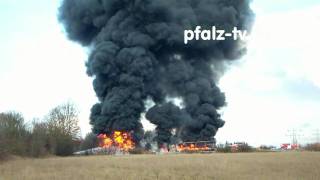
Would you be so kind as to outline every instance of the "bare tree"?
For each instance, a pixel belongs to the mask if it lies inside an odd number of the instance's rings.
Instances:
[[[25,156],[30,155],[34,157],[39,157],[50,153],[63,156],[70,155],[80,143],[80,128],[78,124],[79,120],[78,115],[79,114],[75,105],[69,102],[52,109],[43,121],[34,120],[28,129],[27,126],[24,122],[23,116],[19,113],[14,112],[0,113],[0,159],[4,158],[9,154]]]
[[[50,149],[51,153],[64,156],[72,154],[79,140],[80,136],[80,128],[78,124],[79,120],[78,115],[79,113],[76,107],[73,103],[69,102],[58,106],[52,109],[49,113],[47,117],[48,130],[49,134],[49,141]]]
[[[26,147],[25,149],[27,137],[29,135],[25,125],[23,116],[19,113],[15,112],[11,111],[13,112],[1,113],[0,114],[0,153],[7,153],[21,155],[25,155],[26,153]]]
[[[42,122],[38,120],[34,119],[32,123],[32,130],[30,146],[30,155],[34,157],[38,157],[43,156],[49,153],[50,149],[49,138],[48,126],[47,122]]]
[[[56,107],[51,110],[48,116],[48,126],[50,130],[59,131],[59,133],[61,133],[65,135],[70,135],[74,140],[79,138],[80,134],[80,129],[79,124],[78,126],[79,120],[78,115],[79,113],[76,107],[73,103],[67,102],[67,103],[60,105]]]

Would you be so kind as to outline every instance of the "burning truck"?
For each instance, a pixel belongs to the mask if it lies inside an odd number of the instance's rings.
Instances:
[[[91,109],[90,122],[93,132],[105,141],[102,147],[117,146],[126,151],[133,146],[138,146],[143,136],[143,128],[140,117],[146,113],[146,119],[156,126],[156,140],[159,146],[163,144],[172,144],[170,139],[175,136],[183,142],[189,142],[210,141],[225,123],[222,119],[219,110],[226,105],[225,95],[218,87],[219,79],[230,63],[242,57],[246,52],[246,44],[242,39],[235,40],[231,37],[221,41],[191,41],[184,45],[184,30],[193,29],[197,26],[208,27],[215,26],[230,32],[235,26],[238,30],[250,32],[254,16],[249,4],[251,0],[109,0],[63,0],[59,13],[59,20],[64,26],[68,38],[87,48],[89,54],[86,64],[88,75],[93,78],[93,85],[98,101]],[[191,149],[197,144],[187,144],[187,148]],[[129,131],[133,142],[128,140]],[[175,103],[178,98],[182,103]]]

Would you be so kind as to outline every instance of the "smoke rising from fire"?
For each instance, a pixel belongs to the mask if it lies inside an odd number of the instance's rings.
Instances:
[[[238,59],[247,51],[241,40],[209,41],[191,41],[185,46],[183,34],[185,29],[194,29],[198,24],[205,28],[215,26],[230,32],[235,26],[240,30],[250,30],[253,19],[253,14],[249,6],[249,0],[111,0],[64,0],[60,9],[59,19],[64,25],[70,39],[90,48],[91,52],[86,64],[88,75],[94,78],[93,84],[99,103],[94,105],[91,110],[90,122],[93,126],[93,131],[98,134],[103,133],[109,134],[116,130],[132,132],[137,142],[142,138],[143,131],[140,119],[141,113],[146,112],[146,118],[156,126],[158,143],[169,143],[174,135],[184,141],[211,140],[224,123],[217,111],[226,104],[224,95],[217,86],[219,75],[224,71],[225,63]],[[183,101],[183,107],[178,107],[166,99],[180,97]],[[147,100],[151,100],[156,104],[148,110],[145,105]]]

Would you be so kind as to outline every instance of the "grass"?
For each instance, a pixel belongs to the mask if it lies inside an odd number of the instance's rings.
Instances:
[[[280,152],[278,153],[246,153],[224,154],[220,153],[208,154],[189,154],[167,155],[139,155],[117,156],[96,156],[40,159],[17,159],[0,164],[0,180],[38,180],[42,179],[51,180],[58,180],[62,179],[71,180],[104,180],[108,179],[115,180],[149,180],[161,179],[165,180],[169,179],[174,180],[202,180],[206,179],[215,180],[233,179],[244,180],[296,180],[320,180],[320,153],[312,152],[294,152],[286,153]]]

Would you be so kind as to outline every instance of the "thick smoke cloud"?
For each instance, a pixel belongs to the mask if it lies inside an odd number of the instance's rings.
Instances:
[[[94,133],[109,133],[114,130],[123,130],[133,132],[138,142],[142,136],[143,131],[140,119],[141,113],[146,112],[146,118],[157,126],[158,143],[169,143],[172,135],[174,135],[185,141],[206,140],[211,140],[224,123],[217,111],[225,105],[225,96],[216,85],[220,75],[224,70],[225,64],[241,57],[247,51],[242,42],[229,39],[222,41],[191,41],[188,45],[184,44],[183,33],[185,29],[193,29],[198,25],[208,29],[213,26],[231,32],[234,26],[241,30],[250,30],[253,14],[249,7],[249,0],[64,0],[60,9],[59,19],[64,25],[69,38],[91,49],[91,54],[86,64],[88,75],[94,78],[93,86],[100,102],[92,107],[91,120]],[[179,107],[167,101],[167,98],[182,98],[184,107]],[[144,107],[146,100],[152,100],[156,105],[148,110]]]

